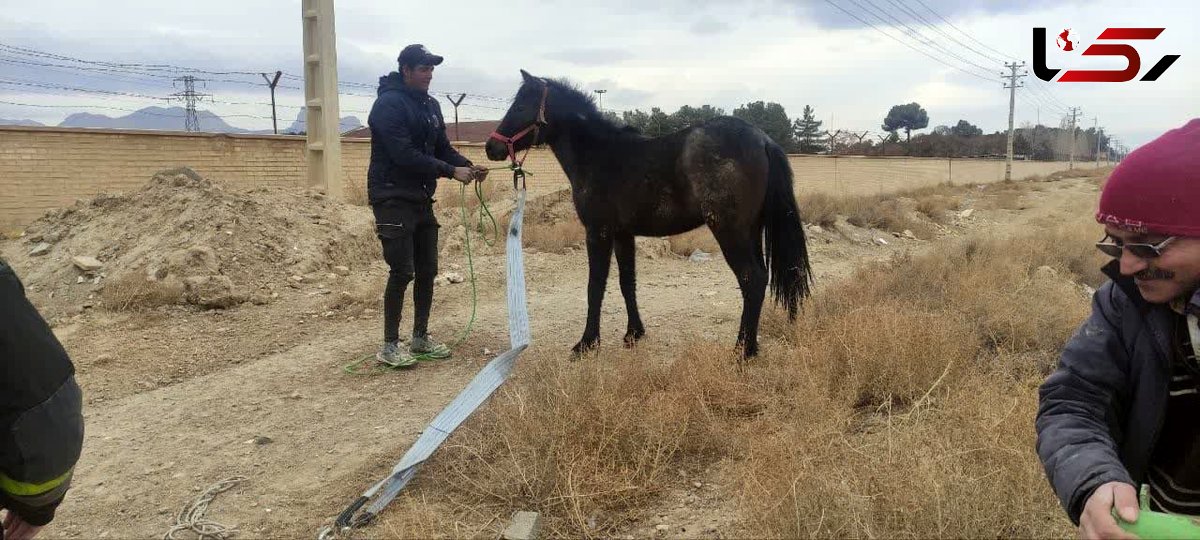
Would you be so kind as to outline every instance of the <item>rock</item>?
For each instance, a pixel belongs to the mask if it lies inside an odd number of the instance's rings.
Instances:
[[[809,230],[814,233],[823,233],[824,229],[819,225],[809,225]]]
[[[703,487],[703,483],[698,481],[696,481],[692,483],[695,488],[701,488]]]
[[[30,256],[39,256],[47,254],[51,249],[52,245],[45,242],[41,242],[34,246],[29,253]]]
[[[959,217],[962,219],[966,219],[971,217],[974,213],[974,209],[966,209],[959,213]]]
[[[304,281],[304,277],[300,275],[293,275],[289,278],[292,282],[297,283],[301,283]]]
[[[540,516],[537,512],[519,511],[514,514],[512,520],[503,532],[501,536],[504,540],[533,540],[538,537],[540,526]]]
[[[890,245],[887,241],[882,238],[876,238],[875,237],[874,242],[879,245]]]
[[[693,251],[689,257],[689,261],[694,262],[706,262],[712,260],[712,255],[697,248]]]
[[[114,355],[106,353],[98,355],[95,360],[93,365],[103,365],[107,364],[111,362],[115,359]]]
[[[661,532],[666,532],[670,530],[670,526],[665,524],[660,524],[655,526],[656,531]]]
[[[916,235],[910,230],[905,229],[902,233],[903,237],[909,239],[913,239],[913,240],[917,239]]]
[[[233,289],[233,282],[229,277],[221,275],[199,276],[190,277],[185,280],[186,299],[188,303],[211,309],[223,309],[232,307],[245,301],[246,297],[242,294],[235,293]]]
[[[83,276],[77,276],[77,284],[81,284],[85,282],[85,280]]]
[[[194,245],[187,248],[174,251],[169,254],[166,259],[166,265],[168,272],[182,277],[217,274],[219,270],[219,262],[214,250],[210,247],[202,245]]]
[[[443,275],[449,283],[454,284],[465,282],[465,278],[460,273],[454,272],[449,272]]]
[[[297,400],[302,399],[302,395],[297,391],[293,391],[289,396],[290,399],[295,399]]]
[[[87,256],[76,256],[72,258],[72,263],[79,269],[84,272],[93,272],[103,268],[104,264],[93,257]]]
[[[252,440],[253,443],[257,445],[265,445],[274,442],[272,438],[265,436],[255,436]]]
[[[333,267],[333,272],[338,275],[343,276],[348,276],[350,273],[350,269],[345,266],[339,265]]]

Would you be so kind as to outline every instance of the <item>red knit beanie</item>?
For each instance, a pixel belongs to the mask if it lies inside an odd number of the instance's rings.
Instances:
[[[1127,155],[1113,171],[1103,189],[1096,218],[1098,222],[1134,232],[1200,237],[1200,117],[1179,128],[1171,130]]]

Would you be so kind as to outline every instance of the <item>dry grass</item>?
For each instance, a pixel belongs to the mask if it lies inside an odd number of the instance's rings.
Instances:
[[[403,511],[387,514],[383,528],[398,537],[424,536],[434,530],[455,536],[492,536],[514,509],[542,511],[549,536],[592,537],[618,535],[626,523],[648,516],[656,498],[682,482],[678,472],[718,467],[748,534],[755,537],[1038,537],[1071,535],[1071,527],[1052,496],[1033,450],[1036,388],[1067,338],[1088,311],[1088,300],[1075,279],[1095,284],[1095,276],[1083,271],[1103,262],[1088,245],[1095,225],[1084,221],[1013,238],[975,237],[922,257],[903,256],[863,268],[846,280],[818,290],[794,325],[777,309],[764,312],[762,335],[777,340],[743,371],[737,371],[726,346],[700,342],[667,359],[605,348],[598,357],[571,363],[554,356],[530,354],[514,379],[434,457]]]
[[[690,256],[694,251],[698,249],[711,254],[720,252],[720,247],[710,230],[706,225],[701,227],[679,235],[668,237],[668,241],[672,252],[684,256]]]
[[[359,206],[364,206],[368,205],[368,196],[365,181],[352,181],[343,183],[343,195],[347,203]]]
[[[839,214],[845,214],[841,201],[844,199],[824,193],[804,193],[797,198],[801,216],[804,222],[818,225],[825,228],[830,228],[835,224]]]
[[[553,253],[562,253],[571,248],[583,248],[586,238],[586,233],[582,223],[575,219],[549,223],[529,223],[524,227],[523,240],[525,246],[539,251]]]
[[[180,303],[184,301],[185,285],[178,279],[170,279],[159,281],[148,280],[141,272],[134,271],[122,274],[115,278],[106,282],[100,296],[100,303],[103,308],[113,311],[122,311],[144,309]]]

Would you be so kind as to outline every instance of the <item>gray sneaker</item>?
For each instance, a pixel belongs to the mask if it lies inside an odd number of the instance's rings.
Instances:
[[[444,344],[438,342],[431,337],[427,335],[425,336],[415,336],[412,338],[409,350],[414,355],[418,356],[418,359],[443,359],[448,358],[452,355],[449,347]]]
[[[411,366],[416,363],[416,359],[411,355],[401,350],[396,342],[385,342],[384,344],[376,354],[376,360],[380,363],[389,367],[398,368]]]

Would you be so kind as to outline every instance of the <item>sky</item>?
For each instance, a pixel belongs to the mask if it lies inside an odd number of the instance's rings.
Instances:
[[[714,105],[730,112],[741,104],[760,100],[781,103],[792,118],[810,104],[826,129],[876,133],[891,106],[916,101],[928,111],[931,128],[966,119],[989,133],[1007,128],[1009,93],[1001,76],[1005,62],[1021,62],[1014,123],[1056,125],[1076,107],[1079,127],[1099,126],[1131,149],[1200,114],[1200,3],[1193,0],[1099,1],[807,0],[612,0],[605,2],[538,0],[431,2],[425,1],[335,0],[341,111],[365,121],[379,76],[396,69],[396,55],[405,44],[422,43],[447,60],[435,71],[432,94],[469,94],[459,110],[461,120],[499,119],[520,82],[519,70],[570,81],[587,91],[603,89],[603,109],[622,110]],[[0,0],[0,103],[0,118],[36,120],[53,126],[72,112],[87,111],[115,116],[149,105],[168,106],[179,71],[146,70],[145,65],[167,65],[222,74],[199,73],[211,101],[199,105],[246,129],[270,128],[270,93],[258,72],[286,72],[277,95],[281,127],[290,124],[302,105],[300,0],[207,0],[203,2]],[[1040,81],[1033,75],[1032,30],[1035,26],[1048,28],[1047,64],[1064,69],[1122,69],[1126,61],[1117,57],[1085,57],[1080,54],[1107,27],[1165,27],[1158,39],[1134,42],[1144,73],[1166,53],[1182,57],[1155,82],[1065,83]],[[137,64],[122,74],[41,53],[90,61]],[[1062,29],[1070,29],[1076,50],[1063,53],[1052,40]],[[442,109],[452,119],[454,107],[443,98]]]

